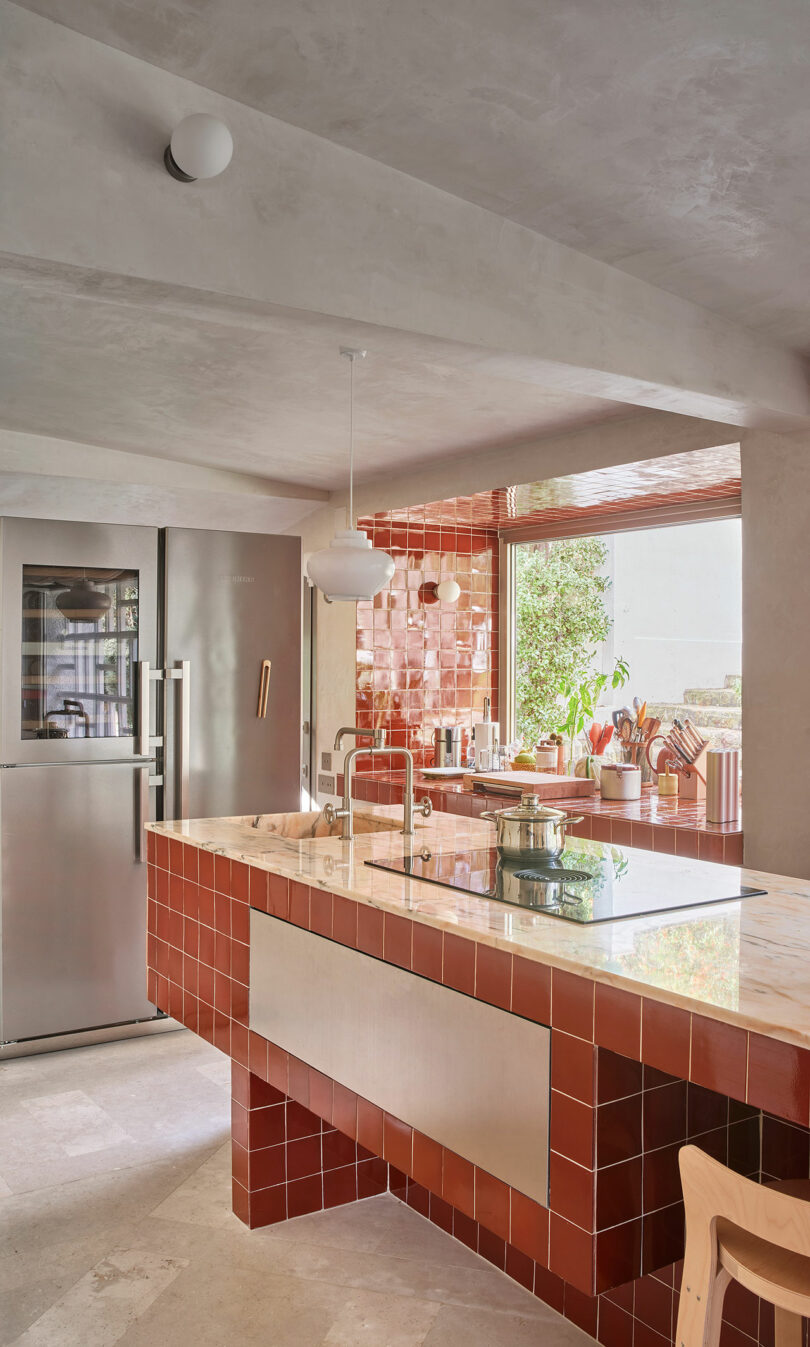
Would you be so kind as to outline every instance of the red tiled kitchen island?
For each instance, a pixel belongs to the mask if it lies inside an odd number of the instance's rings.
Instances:
[[[481,1254],[610,1347],[662,1347],[673,1340],[684,1229],[676,1153],[687,1138],[752,1178],[806,1177],[810,1169],[810,987],[808,983],[810,884],[745,871],[742,881],[768,890],[766,896],[585,927],[368,867],[365,859],[401,856],[408,843],[389,823],[400,811],[380,808],[355,815],[360,826],[381,827],[347,843],[332,837],[295,839],[270,831],[284,816],[149,825],[149,994],[158,1006],[231,1056],[233,1076],[233,1205],[252,1228],[388,1190]],[[420,826],[412,843],[463,851],[492,842],[489,824],[444,813]],[[728,1294],[724,1345],[770,1343],[769,1308],[739,1289]],[[443,1030],[467,1007],[470,1042],[481,1055],[477,1081],[457,1032],[458,1062],[448,1055],[448,1033],[414,1058],[421,1019]],[[515,1119],[483,1164],[482,1139],[461,1124],[487,1108]],[[330,1075],[317,1068],[342,1025],[342,1062],[354,1042],[397,1040],[392,1052],[363,1053]],[[471,1095],[437,1107],[444,1063],[468,1082]],[[548,1142],[531,1115],[542,1089],[545,1043],[550,1046]],[[509,1074],[515,1053],[524,1054],[526,1083]],[[312,1042],[312,1061],[299,1054],[302,1041]],[[486,1096],[490,1072],[501,1084]]]

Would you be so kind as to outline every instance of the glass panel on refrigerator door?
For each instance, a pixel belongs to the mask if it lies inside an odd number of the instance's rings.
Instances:
[[[131,738],[136,732],[139,610],[139,571],[131,569],[86,568],[24,564],[22,570],[21,736],[22,740]]]

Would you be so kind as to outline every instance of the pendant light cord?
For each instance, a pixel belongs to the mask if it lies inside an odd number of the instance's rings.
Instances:
[[[353,530],[355,526],[353,488],[354,454],[354,365],[356,360],[364,358],[368,352],[364,349],[340,347],[340,355],[347,358],[350,364],[349,432],[349,488],[348,511],[348,527]]]
[[[353,530],[355,526],[353,500],[353,485],[354,451],[353,439],[354,431],[353,405],[354,397],[354,369],[355,357],[353,353],[349,358],[350,366],[350,392],[349,425],[349,514],[348,527]]]

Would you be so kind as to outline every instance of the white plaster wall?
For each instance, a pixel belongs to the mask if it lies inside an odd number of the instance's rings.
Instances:
[[[744,822],[746,865],[783,874],[810,879],[810,823],[807,800],[810,753],[810,716],[807,709],[810,678],[810,534],[808,504],[810,500],[810,435],[783,437],[758,432],[744,439],[742,449],[743,512],[743,737],[745,745]]]
[[[722,687],[725,674],[740,674],[742,627],[741,523],[736,518],[682,526],[613,535],[612,550],[613,608],[612,653],[629,661],[633,691],[652,700],[680,702],[686,687]]]

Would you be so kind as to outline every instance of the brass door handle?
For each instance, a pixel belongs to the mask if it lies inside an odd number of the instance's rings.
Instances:
[[[271,662],[268,658],[262,661],[260,679],[257,713],[257,718],[266,718],[269,694],[271,666]]]

